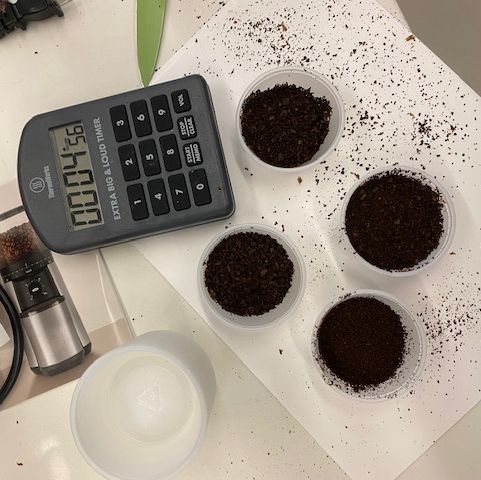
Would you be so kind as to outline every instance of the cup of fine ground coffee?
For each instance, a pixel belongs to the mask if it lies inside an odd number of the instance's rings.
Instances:
[[[264,225],[239,225],[224,231],[210,242],[201,256],[198,269],[198,280],[202,298],[207,310],[217,318],[233,326],[252,329],[271,326],[285,320],[297,306],[301,299],[305,288],[305,268],[301,255],[293,243],[285,234]]]
[[[405,393],[419,376],[424,366],[426,351],[426,335],[422,324],[410,311],[395,298],[384,292],[373,290],[359,290],[333,302],[325,308],[316,321],[311,340],[311,348],[315,366],[326,383],[337,391],[359,399],[372,400],[388,399]]]
[[[281,172],[297,172],[317,165],[328,157],[340,141],[345,125],[345,113],[342,100],[336,89],[325,77],[314,71],[301,67],[278,67],[264,73],[254,80],[245,90],[239,102],[236,113],[236,127],[240,143],[251,159],[265,167]]]
[[[354,184],[346,196],[341,213],[341,226],[348,250],[354,253],[365,265],[378,272],[396,276],[405,276],[415,274],[434,264],[448,251],[454,235],[455,227],[455,212],[449,194],[440,182],[424,172],[411,167],[394,166],[374,170]]]

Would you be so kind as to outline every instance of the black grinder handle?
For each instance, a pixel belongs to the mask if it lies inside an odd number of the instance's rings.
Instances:
[[[59,17],[63,17],[63,11],[59,4],[54,0],[19,0],[13,4],[8,2],[4,3],[0,2],[0,39],[17,28],[25,30],[28,22],[33,21],[40,21],[51,17],[55,15]]]

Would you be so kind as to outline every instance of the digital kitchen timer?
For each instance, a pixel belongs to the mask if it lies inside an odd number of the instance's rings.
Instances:
[[[18,180],[24,206],[31,223],[48,249],[61,253],[73,253],[225,218],[234,213],[234,201],[208,86],[202,76],[194,75],[172,81],[39,115],[30,120],[24,128],[20,143],[18,161]]]

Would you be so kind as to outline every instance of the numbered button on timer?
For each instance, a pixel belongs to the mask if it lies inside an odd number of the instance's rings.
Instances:
[[[171,130],[173,126],[167,96],[165,95],[159,95],[151,99],[151,104],[154,115],[154,119],[156,126],[158,132],[163,132],[169,130]]]
[[[189,175],[195,204],[199,206],[210,204],[212,200],[207,179],[206,173],[204,169],[192,170]]]
[[[168,172],[180,169],[182,166],[176,138],[174,134],[170,134],[160,138],[159,143],[160,141],[161,150],[165,167]]]
[[[162,179],[156,179],[148,182],[148,186],[149,194],[153,212],[157,216],[167,214],[170,210],[168,202],[167,197],[166,191],[164,183]]]
[[[124,105],[120,105],[110,109],[110,113],[115,137],[117,142],[121,142],[130,140],[132,138],[126,109]]]
[[[134,146],[130,144],[119,147],[118,152],[123,174],[125,180],[128,181],[136,180],[140,178],[140,173],[137,160]]]
[[[176,211],[186,210],[191,206],[184,176],[180,174],[169,177],[169,185],[171,193],[172,200]]]
[[[136,221],[145,219],[149,216],[144,193],[143,188],[141,184],[135,184],[127,187],[127,192],[131,209],[132,217]]]
[[[139,137],[150,135],[152,131],[150,119],[148,111],[147,103],[143,100],[138,100],[140,101],[133,102],[130,106],[132,116],[136,135]]]
[[[156,146],[154,140],[150,139],[139,142],[139,147],[141,159],[146,177],[155,175],[160,174],[161,170]]]

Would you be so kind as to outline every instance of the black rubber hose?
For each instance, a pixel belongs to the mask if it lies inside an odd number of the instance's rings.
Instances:
[[[0,301],[4,307],[10,320],[13,336],[14,347],[12,364],[8,375],[3,385],[0,389],[0,404],[3,402],[10,392],[15,384],[19,375],[22,363],[24,350],[24,342],[23,333],[19,316],[16,308],[12,301],[2,286],[0,284]]]

